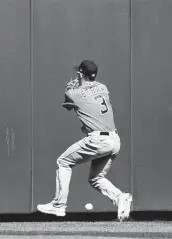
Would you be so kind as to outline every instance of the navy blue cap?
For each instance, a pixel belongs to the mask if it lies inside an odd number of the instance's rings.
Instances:
[[[74,66],[74,70],[78,71],[84,74],[84,76],[87,76],[91,79],[89,80],[94,80],[96,76],[98,71],[98,67],[97,66],[93,61],[89,60],[84,60],[84,62],[83,60],[79,66]]]

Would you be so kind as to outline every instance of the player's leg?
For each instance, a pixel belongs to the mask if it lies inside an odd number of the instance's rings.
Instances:
[[[79,141],[68,148],[57,160],[56,181],[56,189],[55,198],[50,203],[46,204],[39,204],[37,207],[38,210],[44,213],[54,214],[58,216],[64,216],[65,214],[65,210],[67,206],[67,201],[69,192],[69,188],[72,172],[72,167],[76,165],[77,164],[85,162],[93,159],[98,156],[97,155],[97,149],[94,147],[89,145],[89,137],[85,137],[85,138]]]
[[[125,193],[123,192],[112,184],[106,177],[106,176],[109,171],[111,167],[112,161],[115,159],[116,155],[109,155],[101,158],[95,159],[91,162],[90,172],[89,177],[89,184],[101,193],[109,198],[113,203],[115,205],[118,207],[118,219],[121,221],[128,218],[129,217],[131,204],[132,198],[130,194],[129,193]]]
[[[111,167],[112,162],[115,158],[117,156],[113,155],[113,157],[109,155],[99,158],[92,160],[90,169],[89,178],[88,180],[91,186],[95,188],[96,190],[100,192],[104,195],[108,197],[109,199],[115,203],[117,202],[118,197],[122,192],[122,191],[113,185],[106,177]]]

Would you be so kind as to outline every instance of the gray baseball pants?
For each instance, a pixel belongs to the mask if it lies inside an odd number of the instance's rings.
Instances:
[[[115,203],[118,197],[122,192],[112,184],[109,180],[105,178],[107,174],[110,169],[112,162],[120,150],[120,145],[121,145],[119,136],[115,131],[108,133],[111,135],[100,135],[100,131],[94,131],[91,133],[89,133],[87,137],[85,137],[71,146],[57,159],[56,182],[56,192],[54,202],[55,207],[67,207],[67,202],[69,191],[69,187],[72,174],[72,169],[75,165],[89,161],[91,161],[91,165],[90,169],[89,178],[88,180],[91,186],[92,186]]]

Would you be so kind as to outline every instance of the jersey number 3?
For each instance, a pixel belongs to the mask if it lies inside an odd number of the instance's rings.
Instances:
[[[103,114],[107,113],[108,109],[108,107],[104,98],[100,95],[97,96],[93,98],[97,101],[97,104],[98,102],[101,106],[101,113]]]

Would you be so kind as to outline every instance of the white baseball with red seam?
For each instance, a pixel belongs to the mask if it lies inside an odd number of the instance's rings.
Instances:
[[[85,209],[89,211],[92,210],[93,210],[93,205],[90,203],[86,203],[85,205]]]

